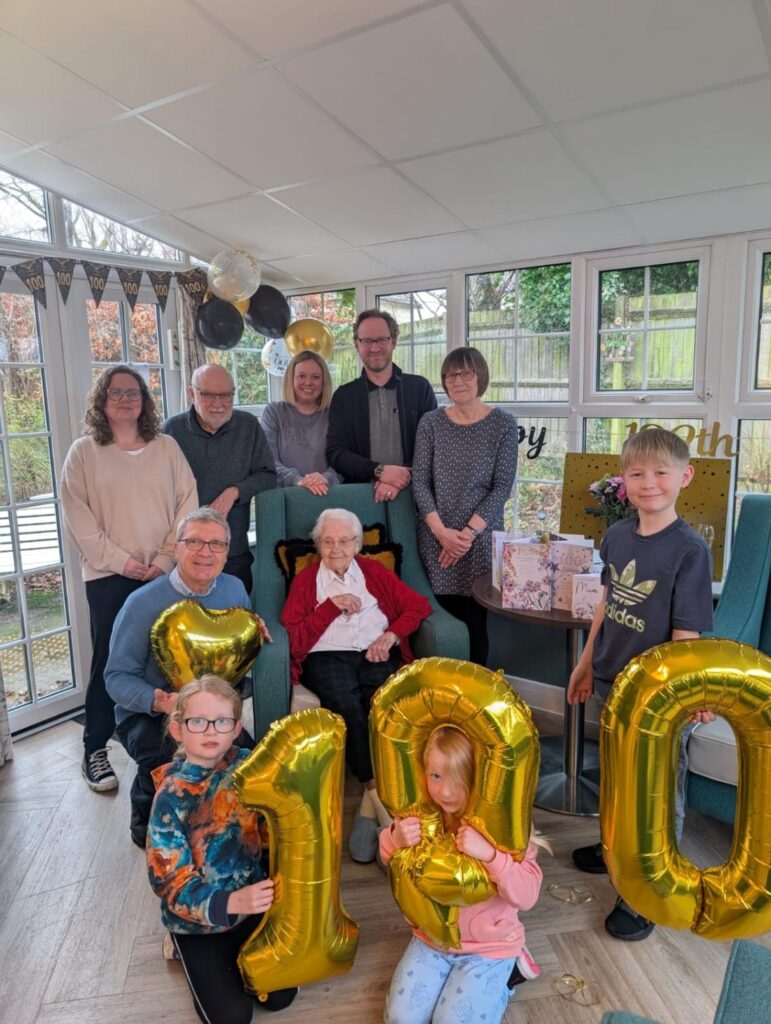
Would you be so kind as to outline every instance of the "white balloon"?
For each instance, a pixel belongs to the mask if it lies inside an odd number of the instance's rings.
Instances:
[[[260,266],[254,257],[244,250],[223,250],[214,257],[209,266],[207,274],[209,288],[215,296],[232,303],[239,302],[251,297],[259,286],[261,278]]]
[[[262,349],[261,359],[264,369],[270,374],[277,377],[283,377],[288,365],[292,358],[286,346],[283,338],[269,340]]]

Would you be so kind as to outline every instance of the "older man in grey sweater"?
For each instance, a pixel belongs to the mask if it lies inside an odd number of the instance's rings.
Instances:
[[[191,467],[197,482],[200,503],[214,508],[226,517],[231,531],[231,544],[224,572],[240,578],[249,594],[252,588],[252,558],[248,543],[251,500],[258,492],[276,487],[275,465],[265,436],[256,417],[244,411],[233,409],[234,383],[229,373],[222,367],[212,364],[195,369],[187,395],[192,403],[188,411],[169,418],[162,429],[177,441]]]

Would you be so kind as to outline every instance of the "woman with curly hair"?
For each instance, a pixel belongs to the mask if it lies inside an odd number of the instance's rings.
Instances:
[[[107,757],[107,743],[115,728],[114,703],[105,690],[104,672],[114,620],[129,594],[145,583],[172,569],[176,524],[184,515],[198,507],[196,481],[175,439],[160,433],[160,420],[147,385],[139,373],[124,364],[104,370],[90,393],[85,418],[85,435],[74,442],[65,459],[60,486],[65,527],[79,551],[89,610],[93,653],[85,704],[84,756],[81,769],[89,787],[98,792],[114,789],[119,784]]]

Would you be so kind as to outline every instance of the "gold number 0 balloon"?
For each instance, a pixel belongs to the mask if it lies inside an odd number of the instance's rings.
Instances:
[[[633,660],[618,677],[601,718],[601,828],[605,857],[611,879],[621,896],[648,919],[673,928],[690,929],[706,938],[723,940],[760,935],[771,927],[771,660],[756,649],[727,640],[705,639],[664,644]],[[683,727],[696,709],[709,708],[728,720],[736,735],[739,763],[736,814],[731,852],[725,865],[702,871],[681,855],[676,846],[673,807],[678,746]]]
[[[467,662],[440,658],[429,658],[414,662],[396,672],[376,693],[370,712],[370,739],[378,792],[389,813],[403,817],[415,815],[423,819],[423,839],[417,847],[398,851],[390,863],[393,893],[404,915],[435,942],[452,948],[459,946],[458,907],[487,899],[494,890],[481,862],[457,852],[452,836],[445,836],[440,813],[427,796],[423,763],[424,746],[436,727],[450,724],[464,731],[475,747],[475,783],[463,818],[495,845],[521,859],[528,845],[539,762],[539,742],[529,708],[498,674]]]
[[[275,902],[239,953],[238,962],[247,990],[260,995],[283,988],[308,984],[348,971],[353,961],[358,943],[358,927],[343,909],[340,896],[340,873],[345,727],[341,718],[322,708],[304,710],[275,722],[247,760],[234,771],[235,787],[243,804],[263,810],[270,828],[270,876],[276,881]]]

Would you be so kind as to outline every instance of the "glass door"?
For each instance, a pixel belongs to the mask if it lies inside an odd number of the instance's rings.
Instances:
[[[82,703],[83,694],[73,669],[73,642],[62,541],[60,501],[52,448],[52,421],[47,368],[44,361],[38,310],[31,296],[5,288],[0,294],[0,671],[14,732],[65,712]]]

